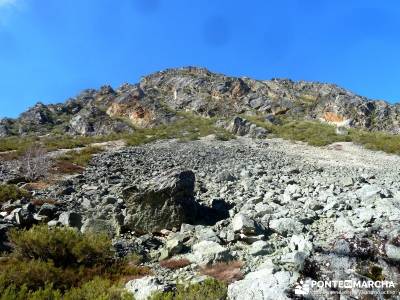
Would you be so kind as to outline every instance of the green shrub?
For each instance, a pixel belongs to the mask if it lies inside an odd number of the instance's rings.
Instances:
[[[199,117],[188,113],[179,113],[181,119],[171,124],[162,125],[152,128],[138,129],[132,134],[126,137],[127,144],[135,146],[151,142],[156,140],[169,139],[175,138],[184,141],[196,140],[207,135],[216,134],[217,139],[224,140],[232,139],[234,136],[222,128],[215,126],[215,119]]]
[[[94,136],[79,136],[57,135],[53,135],[41,137],[37,136],[17,137],[18,136],[12,137],[0,138],[0,152],[16,150],[19,155],[22,155],[24,152],[35,144],[48,150],[49,151],[60,149],[70,149],[87,146],[93,143],[102,142],[120,139],[124,136],[120,134],[112,134],[114,135]]]
[[[1,138],[0,141],[0,152],[15,150],[20,154],[24,152],[36,142],[40,140],[40,138],[38,137],[7,137],[5,138]]]
[[[400,154],[400,136],[382,132],[372,132],[355,129],[350,129],[348,135],[337,135],[336,133],[335,126],[315,121],[294,120],[283,117],[279,118],[281,125],[274,125],[264,121],[262,116],[243,116],[243,117],[260,126],[267,129],[275,136],[289,140],[302,141],[315,146],[323,146],[338,142],[353,142],[362,145],[368,149],[382,151],[389,153]]]
[[[323,146],[331,144],[337,142],[341,142],[352,141],[350,136],[337,135],[334,127],[330,125],[317,122],[307,121],[290,121],[290,122],[281,126],[277,126],[275,131],[278,136],[284,138],[284,139],[302,141],[314,146]]]
[[[96,278],[84,284],[78,288],[73,288],[66,292],[63,299],[66,300],[132,300],[134,299],[132,295],[123,289],[113,285],[111,281],[98,278]]]
[[[64,288],[72,284],[65,281],[70,280],[62,277],[62,271],[54,266],[53,262],[46,262],[38,260],[24,260],[13,258],[5,262],[3,262],[0,271],[0,293],[1,295],[3,290],[13,286],[18,288],[25,287],[32,291],[43,287],[47,284],[51,282],[59,288]]]
[[[113,260],[114,254],[110,240],[106,235],[92,234],[91,233],[83,234],[71,228],[50,228],[44,224],[40,226],[35,226],[28,230],[12,230],[9,234],[9,238],[14,248],[14,255],[27,259],[38,259],[46,261],[49,260],[53,261],[56,266],[85,266],[89,267],[99,264],[108,264]]]
[[[74,150],[68,152],[64,155],[57,159],[60,161],[72,163],[79,166],[85,166],[88,164],[92,157],[92,155],[96,154],[102,151],[104,151],[99,147],[88,146],[81,150],[76,151]]]
[[[60,290],[54,288],[52,284],[48,284],[44,288],[40,288],[35,291],[28,290],[27,286],[23,286],[19,289],[15,288],[15,286],[10,286],[1,293],[0,300],[62,300],[60,299],[67,300],[133,300],[133,296],[117,286],[112,284],[112,282],[105,279],[95,278],[92,280],[85,283],[80,287],[75,287],[68,290],[63,294]]]
[[[17,187],[16,185],[6,184],[0,184],[0,204],[10,200],[13,201],[23,198],[30,198],[31,194],[27,191]]]
[[[154,294],[151,298],[151,300],[221,300],[226,299],[227,295],[227,289],[226,284],[214,279],[206,279],[204,282],[193,284],[187,286],[183,285],[177,285],[176,290],[162,293],[162,292]]]
[[[19,289],[14,287],[15,286],[10,286],[0,293],[0,300],[44,300],[42,299],[49,300],[61,300],[61,294],[58,290],[54,290],[50,285],[43,289],[41,288],[36,291],[32,292],[25,286]]]
[[[400,154],[400,136],[398,135],[389,134],[381,132],[369,132],[357,130],[351,130],[350,133],[353,141],[359,144],[363,145],[367,148],[373,150],[383,151],[387,153]]]
[[[35,296],[34,292],[47,293],[49,283],[53,288],[64,293],[72,288],[71,293],[84,295],[85,291],[95,287],[99,279],[92,282],[92,285],[86,283],[98,277],[108,281],[105,287],[109,288],[113,295],[118,295],[118,289],[111,289],[111,284],[137,277],[148,275],[150,272],[148,268],[138,266],[136,258],[132,256],[125,259],[117,259],[111,246],[111,242],[107,236],[96,234],[84,234],[69,228],[50,228],[43,226],[35,226],[28,230],[13,230],[8,234],[13,246],[13,252],[2,263],[0,270],[0,294],[14,293],[23,295],[25,288],[29,294],[29,298]],[[96,299],[87,297],[75,299]],[[117,297],[109,299],[126,299]],[[105,296],[106,290],[102,290]]]

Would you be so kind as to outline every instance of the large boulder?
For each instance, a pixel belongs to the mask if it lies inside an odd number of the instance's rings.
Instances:
[[[192,246],[193,254],[189,256],[191,261],[199,265],[207,265],[212,264],[218,262],[225,262],[233,259],[228,249],[215,242],[211,241],[202,241]]]
[[[168,229],[179,228],[184,223],[193,223],[196,217],[196,213],[198,205],[194,198],[194,190],[195,176],[193,172],[189,170],[174,169],[154,178],[148,182],[146,186],[138,190],[135,186],[124,190],[124,196],[127,209],[127,214],[124,224],[126,229],[141,232],[158,232],[162,229]]]
[[[9,135],[9,129],[6,125],[0,124],[0,137],[5,137]]]
[[[241,213],[237,213],[234,217],[232,221],[232,225],[234,233],[239,232],[245,234],[251,234],[249,235],[255,234],[256,230],[256,225],[254,221],[255,220],[253,220],[247,216]]]
[[[290,218],[282,218],[278,219],[275,219],[270,221],[269,226],[270,229],[275,232],[283,236],[291,236],[294,234],[299,234],[303,231],[304,227],[304,225],[298,221],[294,219]]]
[[[9,230],[13,228],[13,225],[9,223],[1,223],[1,219],[0,221],[0,253],[4,251],[10,250],[11,246],[8,241],[8,237],[7,234]]]
[[[241,136],[248,136],[256,138],[265,138],[269,132],[264,128],[260,127],[253,123],[243,118],[237,116],[227,125],[227,130],[236,135]]]

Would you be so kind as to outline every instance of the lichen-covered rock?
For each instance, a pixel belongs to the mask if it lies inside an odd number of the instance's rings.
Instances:
[[[194,198],[194,192],[195,176],[193,172],[189,170],[176,169],[167,172],[150,180],[146,186],[140,191],[135,188],[129,188],[124,191],[125,202],[127,209],[127,216],[125,219],[125,228],[141,232],[156,232],[165,229],[179,228],[184,223],[190,223],[195,220],[198,205]]]
[[[121,229],[118,223],[114,220],[108,220],[96,219],[88,218],[83,224],[81,230],[84,233],[89,233],[104,234],[110,237],[118,236],[121,230]]]
[[[234,134],[241,136],[248,136],[256,138],[264,138],[267,136],[268,132],[267,130],[254,124],[247,120],[243,118],[239,117],[235,117],[227,126],[227,130],[233,133]]]
[[[218,262],[225,262],[232,259],[232,257],[228,249],[215,242],[209,241],[202,241],[192,246],[193,253],[190,257],[190,260],[199,265],[206,265]]]

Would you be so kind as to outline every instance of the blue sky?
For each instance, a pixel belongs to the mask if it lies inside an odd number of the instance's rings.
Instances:
[[[116,87],[125,82],[137,82],[141,76],[166,68],[190,65],[206,67],[213,71],[239,76],[246,76],[262,79],[279,77],[336,83],[364,96],[396,102],[400,99],[400,5],[399,1],[318,0],[242,0],[32,0],[0,0],[0,117],[9,116],[14,117],[38,101],[49,103],[61,102],[77,94],[84,88],[97,88],[105,83]]]

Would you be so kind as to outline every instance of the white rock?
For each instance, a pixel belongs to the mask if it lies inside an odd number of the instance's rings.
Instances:
[[[228,299],[233,300],[241,300],[245,299],[252,300],[284,300],[289,299],[285,292],[290,289],[298,279],[300,275],[299,273],[295,272],[282,271],[274,273],[272,268],[265,268],[260,270],[247,274],[244,279],[236,282],[228,286]]]
[[[240,214],[236,214],[232,221],[232,225],[234,233],[235,232],[240,232],[244,234],[254,234],[256,230],[255,222],[247,216],[243,214],[239,213]]]
[[[143,278],[132,280],[127,283],[126,283],[125,287],[129,292],[133,294],[135,299],[138,300],[146,300],[154,293],[158,292],[162,292],[166,290],[166,285],[162,284],[156,277],[150,276],[148,276]]]
[[[358,197],[359,197],[361,201],[365,201],[370,199],[373,198],[379,198],[379,194],[381,190],[381,188],[375,185],[364,184],[356,193]]]
[[[298,251],[295,251],[288,253],[281,257],[280,262],[282,265],[286,265],[285,269],[299,271],[303,270],[304,266],[305,260],[307,256],[304,252]]]
[[[270,221],[269,226],[272,230],[284,236],[292,235],[294,234],[298,234],[302,232],[305,226],[298,221],[291,218],[281,218],[279,219],[275,219]]]
[[[356,230],[351,222],[348,218],[344,217],[339,217],[336,221],[334,225],[334,228],[337,233],[354,233],[355,229]]]
[[[271,253],[274,251],[271,246],[271,245],[266,242],[266,241],[259,240],[261,241],[257,241],[252,244],[249,251],[249,254],[254,255],[252,256],[265,255]]]
[[[386,244],[385,251],[386,249],[386,254],[388,257],[389,258],[396,261],[400,261],[400,247],[398,247],[394,245],[390,244]]]
[[[307,256],[310,255],[313,249],[313,244],[307,239],[302,235],[293,235],[289,243],[289,248],[293,251],[300,251],[306,254]]]
[[[229,260],[232,258],[230,254],[228,249],[222,246],[215,242],[211,241],[202,241],[192,246],[193,254],[189,256],[190,260],[199,265],[205,265],[217,262],[221,262]]]

